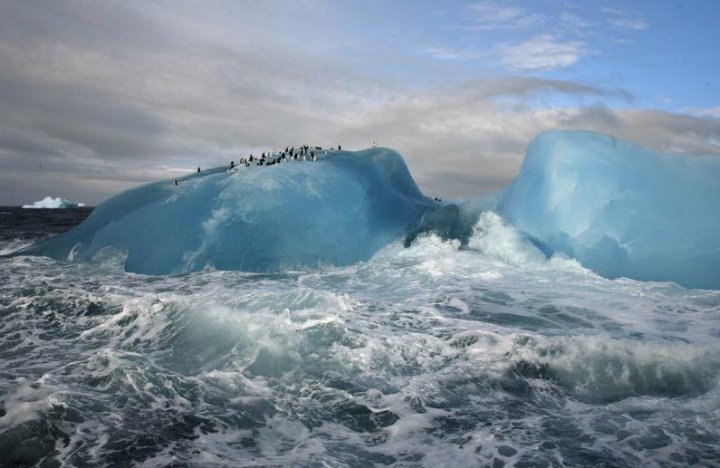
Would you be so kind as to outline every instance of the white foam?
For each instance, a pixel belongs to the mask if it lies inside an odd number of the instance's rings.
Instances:
[[[59,460],[66,464],[108,464],[108,445],[122,434],[130,443],[141,434],[158,435],[158,450],[135,461],[139,466],[179,459],[202,465],[278,465],[394,463],[398,465],[491,465],[496,461],[581,465],[572,454],[591,453],[610,464],[635,458],[664,461],[700,446],[693,433],[720,437],[714,418],[719,399],[720,354],[716,345],[720,324],[720,292],[687,290],[671,284],[604,279],[562,257],[540,258],[533,245],[490,213],[479,224],[467,247],[432,235],[420,236],[410,249],[394,242],[369,261],[345,267],[267,275],[209,271],[174,277],[145,277],[116,270],[116,254],[98,257],[96,263],[71,265],[40,258],[1,259],[5,281],[0,287],[4,317],[0,331],[10,352],[1,350],[5,372],[46,374],[13,383],[0,375],[7,414],[0,422],[14,428],[17,421],[48,420],[53,407],[76,408],[85,421],[50,421],[70,437],[69,446],[58,441]],[[175,440],[162,431],[189,413],[203,420],[199,425],[180,426]],[[670,440],[665,446],[650,449],[657,426],[666,431]],[[101,305],[86,314],[89,301]],[[538,450],[548,440],[557,447]],[[616,434],[631,433],[621,441]]]

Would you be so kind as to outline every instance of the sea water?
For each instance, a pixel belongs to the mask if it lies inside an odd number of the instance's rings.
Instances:
[[[204,270],[175,275],[151,276],[124,271],[125,254],[107,249],[82,264],[33,255],[0,259],[0,465],[81,466],[588,466],[716,466],[720,457],[720,291],[684,288],[674,283],[602,278],[561,252],[549,256],[494,211],[481,213],[466,242],[423,232],[406,248],[400,237],[366,260],[343,266],[316,266],[266,273]],[[43,210],[25,213],[0,207],[3,230],[0,251],[6,254],[56,230],[59,220],[43,221]],[[64,210],[68,225],[78,221],[74,210]]]

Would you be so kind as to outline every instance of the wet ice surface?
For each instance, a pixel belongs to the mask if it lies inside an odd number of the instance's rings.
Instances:
[[[0,453],[5,464],[159,466],[366,466],[371,464],[405,466],[525,466],[666,466],[716,463],[720,456],[720,352],[720,292],[686,289],[673,284],[604,279],[560,256],[548,260],[491,212],[484,214],[465,251],[454,242],[423,235],[407,250],[397,241],[379,252],[370,261],[343,268],[325,268],[268,275],[209,271],[161,278],[123,272],[122,257],[111,251],[101,252],[92,263],[69,264],[40,257],[0,258]]]

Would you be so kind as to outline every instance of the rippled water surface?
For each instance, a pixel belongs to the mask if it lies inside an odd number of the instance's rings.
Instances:
[[[546,258],[492,213],[484,214],[466,250],[432,236],[420,238],[407,250],[399,239],[369,261],[352,266],[266,275],[212,271],[179,276],[153,277],[124,273],[122,253],[106,251],[87,264],[65,263],[38,257],[0,258],[0,465],[60,466],[506,466],[717,466],[720,459],[720,292],[685,289],[672,284],[603,279],[566,258]],[[4,254],[54,230],[24,228],[14,211],[2,208],[7,223],[0,245]]]

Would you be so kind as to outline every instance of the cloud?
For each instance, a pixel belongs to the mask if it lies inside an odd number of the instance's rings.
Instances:
[[[448,48],[440,47],[429,47],[424,50],[424,52],[434,57],[434,58],[452,60],[463,58],[468,58],[472,57],[465,53]]]
[[[622,30],[637,31],[641,31],[647,29],[649,25],[642,16],[636,13],[632,13],[622,10],[611,8],[603,8],[602,10],[608,17],[608,22],[615,27]]]
[[[534,13],[526,9],[488,1],[471,4],[466,10],[470,13],[463,18],[471,32],[469,41],[462,47],[441,44],[423,50],[436,59],[479,62],[498,63],[510,71],[525,72],[549,71],[565,68],[576,63],[587,55],[602,53],[606,42],[629,42],[631,33],[636,33],[650,27],[640,14],[609,8],[581,8],[566,4],[551,16]],[[477,46],[478,42],[482,43],[482,47]],[[518,42],[518,38],[525,39]]]
[[[548,93],[554,93],[577,96],[589,96],[613,98],[618,98],[628,102],[634,99],[633,95],[626,90],[618,89],[611,90],[575,81],[519,76],[507,76],[489,80],[471,80],[460,87],[469,91],[474,91],[484,98],[500,97],[504,96],[527,97]]]
[[[551,34],[542,34],[515,45],[506,45],[501,48],[502,62],[508,68],[516,70],[550,70],[567,67],[576,62],[587,53],[585,44],[579,41],[560,42]]]
[[[493,2],[485,1],[472,4],[469,7],[474,28],[480,30],[521,29],[526,29],[537,26],[547,20],[546,16],[535,14],[531,14],[520,8],[499,5]]]
[[[112,194],[118,186],[107,182],[111,177],[125,182],[125,187],[163,175],[170,178],[178,172],[159,170],[163,165],[192,167],[221,164],[240,152],[306,141],[313,135],[321,135],[331,115],[340,126],[351,110],[393,88],[350,74],[335,60],[313,60],[285,42],[262,36],[273,31],[217,24],[204,24],[202,15],[166,14],[132,3],[112,5],[101,3],[28,4],[11,2],[0,5],[0,130],[0,159],[6,171],[14,170],[19,181],[4,184],[0,203],[20,203],[44,194],[31,193],[22,178],[55,180],[71,191],[94,184],[101,191],[83,200],[93,204]],[[76,178],[59,176],[74,173]]]
[[[529,141],[546,128],[568,128],[603,131],[658,149],[685,152],[719,152],[720,120],[712,117],[627,109],[613,110],[600,104],[614,100],[633,101],[629,92],[575,81],[518,76],[496,76],[431,87],[384,78],[348,60],[346,53],[319,52],[306,43],[336,44],[325,17],[316,18],[317,2],[288,2],[287,10],[259,2],[248,2],[239,16],[232,3],[213,4],[215,9],[177,4],[74,2],[70,0],[60,3],[0,2],[0,163],[0,205],[32,202],[50,194],[92,204],[139,183],[177,176],[187,169],[225,164],[240,154],[305,143],[352,148],[369,147],[373,140],[402,152],[421,187],[433,196],[469,196],[501,188],[515,176]],[[529,71],[566,66],[586,53],[584,45],[543,34],[530,41],[503,49],[516,69]],[[580,104],[551,108],[537,104],[549,95]],[[300,37],[297,27],[302,8],[307,10]]]
[[[580,16],[576,14],[568,12],[564,12],[559,15],[560,22],[565,30],[571,30],[577,33],[579,33],[591,27],[592,27],[592,23],[588,21]]]

